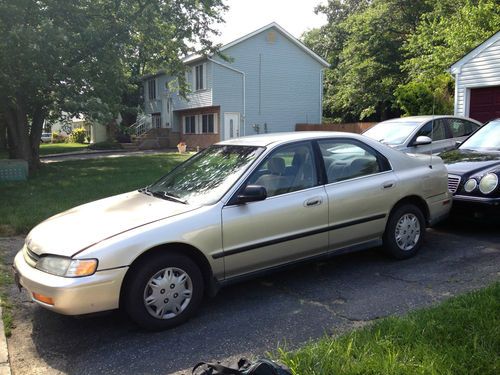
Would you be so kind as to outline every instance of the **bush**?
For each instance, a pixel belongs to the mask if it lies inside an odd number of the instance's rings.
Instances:
[[[108,141],[99,142],[89,145],[89,149],[96,150],[103,150],[118,149],[122,149],[122,145],[116,141],[112,141],[108,140]]]
[[[52,132],[52,136],[51,143],[65,143],[67,137],[65,137],[59,133],[57,132]]]
[[[87,135],[85,129],[83,128],[76,128],[78,129],[74,129],[71,134],[70,137],[71,142],[78,143],[82,144],[85,143],[85,139]]]

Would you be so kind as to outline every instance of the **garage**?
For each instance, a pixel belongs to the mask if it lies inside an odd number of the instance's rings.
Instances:
[[[455,91],[454,114],[458,116],[470,117],[482,122],[486,122],[496,118],[500,118],[500,30],[464,56],[450,67],[450,73],[454,76],[455,82]]]
[[[470,90],[470,110],[469,117],[473,118],[479,121],[484,122],[497,118],[500,118],[500,86],[496,86],[494,87],[478,88]]]

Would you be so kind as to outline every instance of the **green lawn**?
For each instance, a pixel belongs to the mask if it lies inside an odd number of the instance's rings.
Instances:
[[[70,143],[61,143],[53,144],[49,143],[40,144],[40,156],[48,155],[53,154],[57,154],[85,150],[88,148],[88,144]],[[0,150],[0,159],[8,159],[8,150]]]
[[[288,365],[294,374],[312,375],[327,374],[479,374],[500,374],[500,282],[488,288],[451,299],[436,307],[411,313],[405,317],[384,319],[370,327],[352,332],[338,338],[327,337],[317,342],[312,343],[294,352],[280,351],[279,359]]]
[[[73,143],[56,143],[54,144],[48,143],[40,145],[40,156],[52,154],[56,154],[86,150],[88,146],[87,144]]]
[[[190,155],[170,154],[140,156],[69,161],[45,164],[25,182],[0,183],[0,235],[26,234],[35,224],[59,212],[90,201],[140,188],[153,182],[182,161],[187,159]]]

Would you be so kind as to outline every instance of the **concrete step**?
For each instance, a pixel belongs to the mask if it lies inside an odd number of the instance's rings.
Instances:
[[[137,150],[138,150],[138,146],[137,143],[133,142],[131,143],[120,143],[123,149],[128,151]]]

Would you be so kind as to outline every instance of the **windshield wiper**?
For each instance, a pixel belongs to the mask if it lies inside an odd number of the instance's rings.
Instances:
[[[164,199],[173,201],[179,203],[184,204],[188,204],[188,202],[187,201],[182,199],[176,195],[170,192],[162,191],[150,191],[149,189],[149,191],[154,197],[158,197]]]

